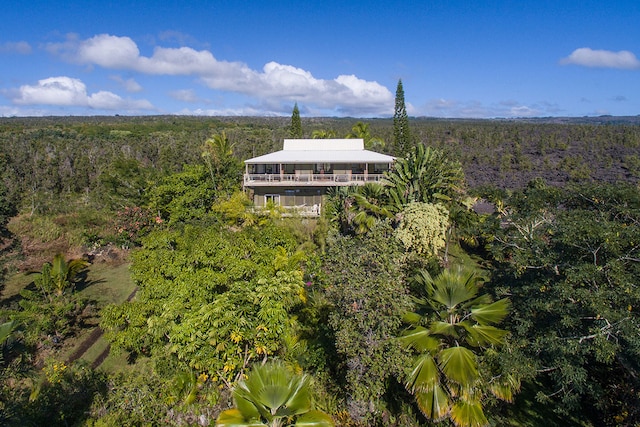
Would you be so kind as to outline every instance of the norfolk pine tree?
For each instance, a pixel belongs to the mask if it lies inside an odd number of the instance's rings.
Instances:
[[[303,134],[299,110],[296,102],[293,109],[291,120],[290,133],[290,138],[302,138]]]
[[[394,146],[396,154],[400,156],[404,156],[409,151],[413,143],[409,127],[408,116],[406,110],[403,86],[400,78],[397,87],[395,101],[395,107],[393,123],[394,141]]]

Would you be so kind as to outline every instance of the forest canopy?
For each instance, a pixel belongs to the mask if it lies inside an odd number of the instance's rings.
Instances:
[[[640,127],[637,119],[459,120],[409,119],[410,137],[402,142],[403,154],[381,182],[329,191],[319,218],[304,218],[273,204],[257,210],[242,190],[243,160],[279,149],[292,130],[290,118],[213,118],[160,116],[156,117],[0,118],[0,206],[2,282],[0,305],[0,423],[11,426],[34,425],[116,426],[174,425],[462,426],[513,425],[615,426],[640,424],[640,288]],[[362,137],[370,148],[398,156],[392,119],[296,118],[302,137]]]

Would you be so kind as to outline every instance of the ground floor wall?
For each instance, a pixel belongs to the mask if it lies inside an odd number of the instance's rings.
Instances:
[[[323,201],[323,197],[326,193],[326,188],[322,187],[308,188],[265,187],[255,187],[250,193],[254,205],[258,208],[266,206],[270,201],[277,205],[285,207],[311,208],[315,207],[319,208]]]

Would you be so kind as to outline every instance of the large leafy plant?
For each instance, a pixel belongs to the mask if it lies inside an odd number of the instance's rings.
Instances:
[[[234,389],[233,394],[236,408],[223,411],[217,419],[216,425],[220,427],[238,427],[261,426],[279,427],[284,425],[317,427],[334,426],[331,416],[321,411],[312,409],[311,388],[311,378],[306,375],[298,375],[294,373],[281,362],[275,361],[255,366],[246,380],[241,380]]]
[[[424,286],[426,298],[419,303],[423,310],[405,315],[405,320],[414,326],[401,337],[401,341],[405,346],[414,350],[415,355],[412,366],[406,377],[406,387],[415,397],[417,405],[428,419],[439,420],[449,417],[456,426],[482,426],[488,424],[483,408],[483,401],[488,392],[503,400],[510,401],[519,384],[513,376],[485,372],[479,357],[484,349],[502,344],[507,332],[494,326],[502,321],[508,314],[510,303],[506,298],[493,303],[487,294],[479,295],[480,277],[473,272],[459,268],[444,271],[434,278],[423,270],[416,279]]]

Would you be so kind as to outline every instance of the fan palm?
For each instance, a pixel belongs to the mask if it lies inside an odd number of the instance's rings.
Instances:
[[[244,427],[261,426],[278,427],[286,425],[322,427],[335,425],[330,416],[322,411],[312,410],[311,403],[311,387],[310,378],[306,375],[297,375],[293,373],[283,364],[279,362],[271,362],[264,365],[254,367],[247,379],[239,382],[233,392],[236,408],[224,411],[218,417],[216,425],[222,427]]]
[[[430,419],[439,420],[449,416],[457,426],[482,426],[488,424],[481,405],[487,390],[502,400],[510,400],[514,389],[519,385],[510,377],[498,375],[491,380],[486,380],[476,354],[486,347],[501,345],[507,332],[494,326],[503,320],[508,314],[510,303],[506,298],[492,303],[488,295],[478,295],[481,278],[473,272],[459,268],[444,271],[433,279],[425,270],[417,276],[416,281],[425,288],[426,299],[419,302],[424,312],[407,314],[404,319],[414,327],[401,337],[401,342],[416,353],[412,367],[407,376],[406,387],[414,396],[421,411]]]

